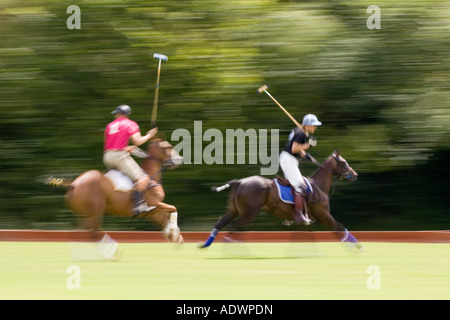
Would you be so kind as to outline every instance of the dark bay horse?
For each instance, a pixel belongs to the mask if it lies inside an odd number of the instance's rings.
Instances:
[[[103,217],[105,213],[115,215],[132,217],[134,204],[131,190],[120,191],[116,189],[112,182],[103,172],[96,170],[91,170],[82,174],[73,181],[68,181],[58,178],[49,179],[49,184],[68,188],[65,197],[66,206],[82,219],[80,228],[91,231],[95,238]],[[175,206],[164,203],[165,193],[161,184],[162,168],[174,167],[174,157],[180,157],[173,149],[172,145],[166,141],[158,139],[149,143],[146,153],[142,151],[144,159],[141,166],[152,180],[145,194],[145,198],[149,206],[154,206],[154,210],[138,215],[150,219],[162,228],[163,235],[171,242],[182,243],[183,239],[177,223],[177,210]]]
[[[236,218],[240,218],[234,226],[234,228],[237,232],[247,225],[263,210],[279,218],[294,221],[294,205],[289,203],[282,202],[279,196],[277,187],[274,181],[260,176],[252,176],[237,180],[233,180],[224,185],[213,190],[218,192],[231,187],[228,203],[228,211],[219,221],[215,226],[207,240],[199,248],[205,248],[210,246],[214,240],[218,232]],[[311,157],[311,160],[320,167],[309,180],[313,190],[314,191],[306,196],[307,214],[312,221],[317,221],[325,225],[335,232],[338,239],[349,244],[353,248],[362,249],[363,247],[349,231],[340,223],[335,220],[330,213],[329,194],[333,178],[335,176],[342,180],[345,179],[351,182],[356,181],[358,175],[348,164],[346,160],[341,156],[339,150],[336,150],[321,164]]]

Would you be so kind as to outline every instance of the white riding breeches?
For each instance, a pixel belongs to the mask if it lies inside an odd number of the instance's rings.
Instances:
[[[306,187],[303,177],[299,169],[299,164],[297,158],[291,154],[285,151],[280,152],[279,160],[280,166],[283,172],[285,177],[295,189],[297,192],[302,193],[302,188]]]

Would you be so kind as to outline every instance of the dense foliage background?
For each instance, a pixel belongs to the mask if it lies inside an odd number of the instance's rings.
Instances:
[[[1,106],[0,129],[0,228],[72,229],[76,224],[72,215],[64,206],[63,191],[42,184],[48,174],[72,179],[88,169],[104,169],[102,158],[103,129],[112,118],[110,111],[120,104],[129,104],[143,133],[149,129],[157,67],[153,52],[168,55],[169,61],[163,64],[159,96],[158,129],[169,141],[174,130],[184,128],[192,132],[194,121],[202,121],[203,129],[280,129],[280,149],[293,125],[266,95],[256,95],[256,89],[267,82],[271,93],[299,120],[307,113],[316,113],[324,125],[315,133],[319,143],[311,152],[317,159],[325,159],[337,146],[359,175],[359,180],[352,185],[337,181],[332,198],[332,214],[349,228],[355,230],[391,230],[450,229],[448,180],[449,176],[450,79],[450,3],[446,1],[286,1],[264,0],[147,1],[89,0],[80,1],[2,0],[0,7],[0,88]],[[164,174],[166,201],[179,207],[181,230],[209,230],[225,210],[227,193],[211,194],[210,187],[232,179],[259,173],[261,165],[187,164]],[[154,226],[143,220],[107,217],[104,228],[124,230],[155,230]],[[285,230],[278,220],[264,213],[251,227],[255,230]],[[71,15],[65,11],[72,4],[81,8],[81,29],[68,30],[65,22]],[[365,10],[375,3],[381,10],[381,29],[368,29],[365,22],[372,15]],[[307,162],[301,171],[310,176],[316,168]],[[316,224],[310,230],[323,228]]]

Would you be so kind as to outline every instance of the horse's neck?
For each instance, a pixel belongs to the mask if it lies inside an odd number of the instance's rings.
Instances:
[[[147,175],[152,179],[158,181],[160,181],[161,177],[161,162],[157,160],[155,160],[151,158],[146,158],[142,164],[142,168]]]
[[[319,185],[322,190],[329,194],[331,188],[333,177],[333,175],[328,171],[322,168],[319,168],[312,176],[311,178]]]

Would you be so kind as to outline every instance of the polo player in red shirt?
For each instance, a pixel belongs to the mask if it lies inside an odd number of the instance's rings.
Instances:
[[[141,168],[131,156],[130,153],[136,147],[150,140],[157,132],[157,128],[151,129],[142,137],[138,124],[127,117],[131,114],[131,108],[127,105],[120,105],[111,113],[115,115],[115,120],[107,125],[104,134],[104,152],[103,161],[108,169],[115,169],[120,171],[130,177],[134,183],[134,191],[135,207],[132,213],[137,214],[143,212],[147,212],[153,209],[153,207],[149,207],[145,200],[144,194],[150,182],[150,178]],[[128,144],[130,140],[135,145],[129,146]]]

